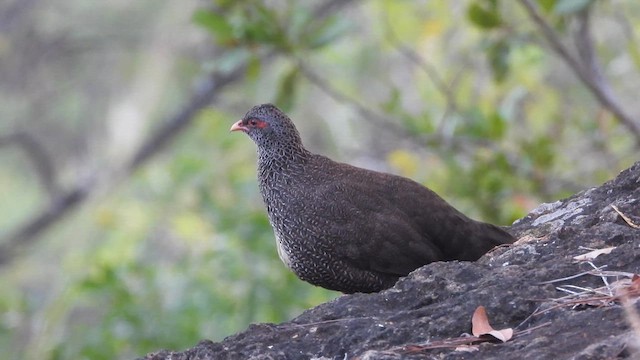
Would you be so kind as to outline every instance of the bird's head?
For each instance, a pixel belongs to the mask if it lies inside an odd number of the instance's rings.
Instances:
[[[241,131],[246,133],[257,145],[260,150],[268,150],[284,146],[291,147],[302,147],[300,136],[291,119],[283,112],[275,106],[271,104],[263,104],[255,106],[248,111],[243,118],[232,125],[229,131]]]

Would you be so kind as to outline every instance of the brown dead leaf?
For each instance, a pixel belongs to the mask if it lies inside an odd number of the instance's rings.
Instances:
[[[478,306],[474,312],[472,319],[472,334],[477,337],[489,335],[503,342],[505,342],[511,339],[513,335],[513,329],[509,328],[500,330],[496,330],[492,328],[489,322],[484,306]]]
[[[614,294],[618,297],[625,297],[629,300],[636,301],[640,296],[640,276],[635,273],[631,279],[622,279],[614,282],[610,284],[610,285],[613,290]]]
[[[486,315],[486,310],[483,305],[476,308],[472,317],[472,334],[477,337],[481,335],[486,334],[493,330],[489,323],[487,313]]]
[[[576,261],[591,261],[600,255],[605,254],[610,254],[612,250],[616,248],[617,247],[608,247],[601,249],[597,249],[581,255],[575,256],[572,258]]]

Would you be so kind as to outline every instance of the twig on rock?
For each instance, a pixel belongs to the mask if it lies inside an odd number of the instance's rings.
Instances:
[[[617,214],[631,227],[636,229],[640,229],[640,225],[636,224],[627,216],[618,209],[615,205],[612,204],[610,205]]]

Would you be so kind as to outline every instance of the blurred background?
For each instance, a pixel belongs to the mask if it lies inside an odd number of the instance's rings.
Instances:
[[[356,0],[175,1],[153,0],[88,2],[77,0],[2,0],[0,4],[0,347],[3,359],[127,359],[161,348],[184,349],[203,339],[219,340],[256,322],[282,322],[340,294],[299,282],[280,262],[255,180],[255,146],[245,135],[227,131],[252,105],[273,101],[293,117],[308,148],[344,162],[410,177],[430,187],[465,213],[483,220],[507,226],[541,203],[553,201],[608,180],[637,160],[640,141],[640,42],[640,2],[632,0],[468,0],[436,1]]]

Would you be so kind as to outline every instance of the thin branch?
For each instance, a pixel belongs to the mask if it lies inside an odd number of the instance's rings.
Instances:
[[[23,0],[21,1],[16,1],[12,3],[6,3],[3,5],[4,7],[0,13],[0,32],[5,33],[7,32],[27,14],[37,5],[40,0]]]
[[[245,73],[247,68],[247,64],[243,64],[235,69],[230,73],[225,75],[215,75],[206,79],[201,84],[192,101],[173,117],[151,137],[150,141],[144,144],[133,157],[127,168],[128,172],[131,172],[147,161],[148,159],[160,149],[165,147],[177,134],[190,125],[196,113],[201,109],[211,102],[217,93],[216,88],[225,86],[234,81]],[[318,20],[329,16],[338,9],[347,5],[356,0],[330,0],[322,3],[315,8],[313,18]],[[261,61],[264,62],[276,55],[276,51],[271,51],[262,57]]]
[[[38,235],[62,218],[74,208],[85,200],[95,185],[95,179],[92,178],[85,182],[76,186],[75,188],[60,195],[39,213],[24,224],[0,243],[0,265],[4,265],[17,255],[20,250],[36,240]]]
[[[0,147],[15,145],[23,151],[32,164],[41,185],[52,199],[55,197],[58,191],[58,186],[53,161],[46,150],[39,141],[38,141],[29,133],[23,131],[19,131],[5,136],[0,136]]]
[[[628,46],[632,46],[637,47],[636,42],[637,44],[637,37],[635,33],[633,25],[632,25],[624,12],[617,8],[614,12],[614,16],[616,23],[620,26],[623,33],[628,43]]]
[[[239,81],[244,77],[248,63],[243,63],[231,72],[223,74],[215,73],[204,78],[202,85],[197,88],[182,109],[167,119],[140,147],[124,166],[120,173],[124,176],[129,175],[166,147],[193,122],[198,112],[211,104],[223,89]],[[104,179],[98,179],[95,173],[89,178],[79,182],[70,189],[56,196],[49,205],[33,216],[15,231],[0,240],[0,265],[6,264],[17,255],[19,251],[27,245],[34,242],[41,234],[88,199],[98,186],[106,185]],[[319,5],[314,12],[316,19],[328,16],[337,9],[349,4],[355,0],[329,0]],[[271,51],[261,57],[261,61],[266,61],[276,55],[276,51]]]
[[[318,20],[325,18],[329,16],[343,8],[351,3],[360,0],[331,0],[320,4],[313,11],[313,15],[314,13],[313,19]]]
[[[432,64],[427,61],[403,42],[394,30],[387,16],[383,16],[383,20],[385,23],[386,36],[389,42],[404,56],[420,69],[424,71],[433,84],[435,88],[445,99],[447,106],[445,112],[445,116],[449,111],[459,112],[459,107],[454,94],[439,73],[438,69]]]
[[[171,117],[159,128],[155,132],[138,150],[132,157],[126,167],[127,174],[133,172],[161,150],[170,144],[172,140],[192,123],[195,119],[195,115],[201,110],[213,102],[220,89],[242,78],[246,71],[247,64],[239,66],[230,73],[222,75],[218,74],[214,74],[205,79],[196,91],[190,100],[178,113]],[[264,57],[272,57],[273,52]]]
[[[580,56],[578,60],[582,60],[583,70],[587,74],[591,74],[592,80],[601,87],[607,86],[605,90],[609,90],[608,86],[604,83],[604,76],[601,68],[597,60],[597,56],[595,51],[593,38],[591,32],[591,24],[590,7],[588,7],[575,15],[578,21],[578,28],[574,36],[575,37],[576,49]]]
[[[426,73],[434,85],[435,89],[445,98],[446,105],[437,127],[437,132],[442,134],[444,145],[450,145],[451,136],[445,136],[444,132],[446,122],[451,113],[461,114],[460,109],[453,93],[450,88],[438,74],[437,68],[424,59],[412,49],[407,46],[398,39],[398,41],[392,43],[395,48],[398,51]]]
[[[405,126],[398,125],[399,121],[372,110],[363,104],[358,100],[340,91],[334,87],[322,77],[318,75],[305,64],[301,59],[297,59],[297,65],[301,73],[308,81],[334,100],[353,108],[362,117],[389,131],[397,136],[407,139],[420,148],[428,147],[437,151],[446,142],[446,148],[454,150],[458,153],[472,154],[477,151],[477,147],[486,147],[496,152],[500,151],[499,146],[490,140],[479,138],[464,137],[458,135],[451,137],[446,137],[436,133],[427,135],[414,132],[409,130]],[[524,177],[534,177],[533,170],[526,167],[522,167],[518,158],[509,153],[506,153],[507,158],[512,167]],[[582,188],[575,183],[562,179],[552,179],[545,176],[543,186],[550,182],[563,184],[564,188],[571,189],[577,191]]]
[[[172,116],[152,135],[144,142],[125,167],[125,175],[131,173],[164,148],[194,120],[195,114],[211,103],[223,88],[243,78],[245,66],[239,66],[237,70],[224,75],[215,74],[211,75],[204,86],[197,89],[182,110]],[[0,243],[0,265],[4,264],[16,255],[19,249],[32,242],[45,230],[69,213],[86,200],[99,183],[95,176],[88,180],[77,184],[71,189],[60,195],[39,213],[30,219]]]
[[[338,90],[316,73],[300,59],[297,59],[297,65],[300,71],[306,79],[334,100],[354,108],[360,116],[374,122],[379,126],[383,127],[396,135],[410,140],[420,147],[424,147],[425,145],[436,146],[442,143],[442,137],[436,134],[428,135],[417,133],[397,124],[399,121],[374,111],[370,109],[358,100]],[[495,145],[489,140],[464,137],[456,137],[454,143],[454,149],[462,150],[472,144],[488,147],[495,147]],[[474,149],[466,149],[472,151]]]
[[[609,111],[634,135],[636,146],[640,146],[640,124],[634,121],[632,117],[623,109],[611,92],[610,87],[606,82],[604,78],[599,79],[597,74],[601,72],[595,53],[592,49],[592,44],[588,44],[589,48],[580,50],[582,55],[586,57],[583,63],[576,59],[562,43],[553,29],[546,21],[539,12],[534,4],[529,0],[519,0],[520,4],[524,7],[529,16],[539,28],[551,47],[565,62],[574,73],[592,93],[604,108]],[[588,18],[590,14],[586,11],[578,17],[581,23],[579,33],[580,43],[588,42],[592,43]],[[593,69],[594,65],[597,69],[594,73]]]

